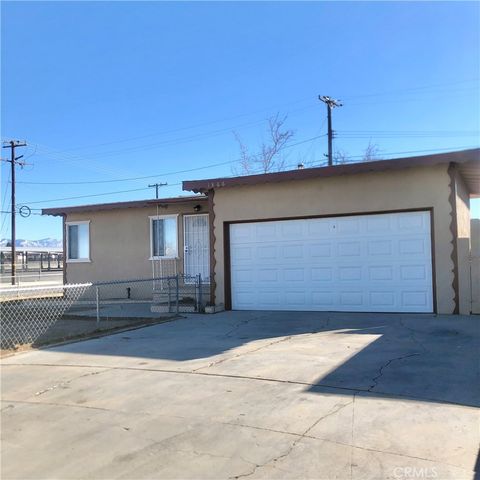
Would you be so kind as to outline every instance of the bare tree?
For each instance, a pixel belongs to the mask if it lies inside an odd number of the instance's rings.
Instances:
[[[239,175],[246,175],[254,173],[266,173],[274,171],[280,171],[285,169],[285,160],[281,154],[282,150],[293,136],[294,132],[283,127],[288,116],[280,117],[278,113],[274,116],[269,118],[267,130],[268,136],[267,142],[262,142],[259,149],[258,153],[252,154],[249,150],[238,134],[234,131],[234,135],[239,145],[240,155],[238,166],[232,169],[233,173]]]
[[[350,162],[351,161],[348,153],[344,150],[336,150],[334,153],[333,157],[333,161],[334,165],[337,164],[345,164]]]
[[[373,161],[378,159],[379,148],[378,145],[371,142],[370,141],[364,152],[364,155],[362,161],[364,162]]]
[[[366,162],[370,161],[379,160],[379,146],[371,142],[369,143],[364,151],[362,158],[356,162]],[[353,163],[355,161],[346,150],[336,150],[333,156],[334,164],[338,165],[339,164]]]

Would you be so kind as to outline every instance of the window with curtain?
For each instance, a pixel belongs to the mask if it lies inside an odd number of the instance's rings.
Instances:
[[[151,217],[151,256],[154,258],[170,258],[178,256],[177,235],[177,218],[176,217]]]
[[[70,222],[67,225],[67,261],[90,261],[89,244],[89,222],[80,222],[76,223]]]

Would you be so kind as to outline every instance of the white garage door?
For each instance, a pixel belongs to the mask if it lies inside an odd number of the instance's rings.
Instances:
[[[422,211],[384,214],[230,224],[231,308],[239,310],[281,310],[395,312],[433,312],[430,213]]]

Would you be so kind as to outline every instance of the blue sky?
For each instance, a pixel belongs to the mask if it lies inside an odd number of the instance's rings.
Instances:
[[[325,106],[316,99],[319,93],[342,99],[345,106],[334,111],[335,147],[358,157],[370,141],[378,146],[381,158],[408,156],[397,152],[430,152],[479,146],[479,4],[474,2],[252,3],[68,2],[2,2],[2,139],[23,138],[30,144],[23,152],[29,165],[17,172],[17,202],[34,208],[150,198],[155,194],[146,185],[155,181],[168,182],[161,196],[181,195],[181,180],[232,175],[232,164],[176,174],[171,173],[237,160],[238,147],[231,132],[236,131],[253,150],[265,136],[266,119],[277,112],[288,117],[286,125],[296,132],[292,143],[303,142],[285,150],[287,164],[317,165],[325,159],[326,137],[309,140],[326,133]],[[18,238],[61,237],[61,220],[34,215],[18,221]],[[1,163],[2,210],[9,210],[8,165]],[[0,237],[9,237],[9,218],[4,219]],[[479,200],[474,201],[473,216],[480,217]],[[128,181],[117,180],[151,175],[155,177]],[[128,190],[136,191],[85,197]],[[105,183],[66,184],[92,181]]]

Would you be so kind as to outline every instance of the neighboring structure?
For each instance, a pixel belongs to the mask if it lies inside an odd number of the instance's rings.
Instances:
[[[213,227],[211,236],[212,264],[212,301],[230,308],[244,310],[323,310],[330,311],[471,313],[472,299],[470,263],[470,197],[480,195],[480,149],[458,152],[239,177],[183,182],[183,189],[204,194],[211,198]]]
[[[16,262],[18,271],[39,270],[43,271],[58,270],[62,268],[63,256],[63,249],[60,247],[20,247],[16,246]],[[10,272],[11,268],[11,247],[3,246],[5,247],[0,247],[0,273]]]
[[[16,285],[29,286],[35,286],[39,284],[38,282],[47,283],[62,283],[63,257],[63,251],[62,247],[16,246],[16,272],[14,280]],[[9,288],[12,284],[11,253],[11,247],[3,246],[0,249],[0,286]]]
[[[160,277],[179,274],[191,276],[201,274],[204,282],[208,282],[210,276],[208,199],[202,196],[172,198],[44,209],[42,214],[62,216],[64,221],[65,275],[65,283],[82,283],[139,278]]]
[[[183,182],[183,188],[202,196],[47,209],[42,213],[64,217],[66,243],[66,280],[70,283],[177,274],[200,275],[210,283],[210,300],[212,304],[240,310],[296,310],[378,312],[470,313],[479,300],[473,298],[475,285],[471,260],[470,197],[480,196],[480,149],[457,152],[238,177]]]

